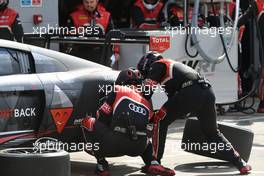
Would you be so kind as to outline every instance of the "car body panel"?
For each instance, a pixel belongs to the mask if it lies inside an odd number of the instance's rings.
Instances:
[[[13,55],[18,58],[12,58],[21,62],[16,63],[23,64],[20,60],[27,59],[30,61],[23,62],[25,68],[29,67],[19,74],[4,75],[0,76],[0,148],[15,147],[23,145],[32,145],[32,142],[41,137],[45,136],[55,138],[67,143],[76,142],[84,142],[82,136],[82,132],[79,126],[81,119],[89,115],[96,116],[96,111],[99,105],[99,100],[106,94],[102,88],[113,84],[117,77],[119,72],[107,67],[88,61],[61,53],[37,47],[4,40],[0,40],[0,48],[5,51],[14,50],[18,52],[25,52],[28,57],[20,58],[20,55]],[[53,63],[61,64],[67,68],[63,71],[45,71],[45,66],[40,73],[37,68],[46,63],[45,58],[48,61],[57,60]],[[0,68],[1,66],[1,52],[0,54]]]

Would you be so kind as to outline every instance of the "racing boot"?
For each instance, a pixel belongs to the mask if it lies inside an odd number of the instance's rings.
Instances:
[[[109,166],[107,161],[103,158],[104,159],[100,159],[97,161],[97,165],[95,170],[95,174],[98,176],[111,176],[110,172],[109,171]]]
[[[240,174],[244,175],[245,174],[249,174],[252,169],[252,167],[248,164],[241,158],[239,157],[240,158],[236,158],[238,159],[234,162],[233,163],[235,166],[240,172]]]
[[[175,171],[165,167],[157,163],[153,164],[153,163],[150,165],[146,165],[141,168],[141,172],[147,174],[152,175],[169,176],[173,176],[175,175]]]

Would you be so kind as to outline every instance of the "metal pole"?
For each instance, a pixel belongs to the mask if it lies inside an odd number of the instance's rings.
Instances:
[[[186,27],[188,24],[189,13],[188,12],[188,7],[189,3],[188,0],[184,0],[184,26]]]

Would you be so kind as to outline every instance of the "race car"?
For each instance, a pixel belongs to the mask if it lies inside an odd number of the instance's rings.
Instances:
[[[97,107],[99,106],[99,100],[104,96],[106,92],[111,90],[111,86],[116,79],[119,72],[107,67],[85,60],[65,54],[50,50],[29,45],[4,40],[0,40],[0,148],[6,148],[31,145],[33,141],[44,136],[55,138],[61,141],[69,143],[74,142],[82,142],[82,132],[79,126],[81,119],[89,115],[95,115]]]

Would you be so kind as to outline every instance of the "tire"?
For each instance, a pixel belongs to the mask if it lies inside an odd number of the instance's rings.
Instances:
[[[220,131],[228,140],[233,146],[235,149],[246,162],[249,160],[250,155],[253,143],[254,134],[252,131],[233,125],[226,124],[218,122],[218,126]],[[217,159],[223,160],[227,161],[226,158],[218,153],[212,153],[208,150],[198,150],[193,147],[194,148],[185,146],[191,146],[191,145],[199,143],[201,146],[203,143],[207,143],[204,135],[200,127],[200,123],[198,120],[194,119],[188,119],[186,122],[182,140],[182,149],[188,152]]]
[[[31,148],[14,148],[12,149],[5,149],[0,151],[0,162],[1,170],[0,172],[1,176],[19,176],[17,175],[26,176],[71,176],[70,165],[70,158],[68,153],[64,151],[50,151],[43,153],[37,153]]]

